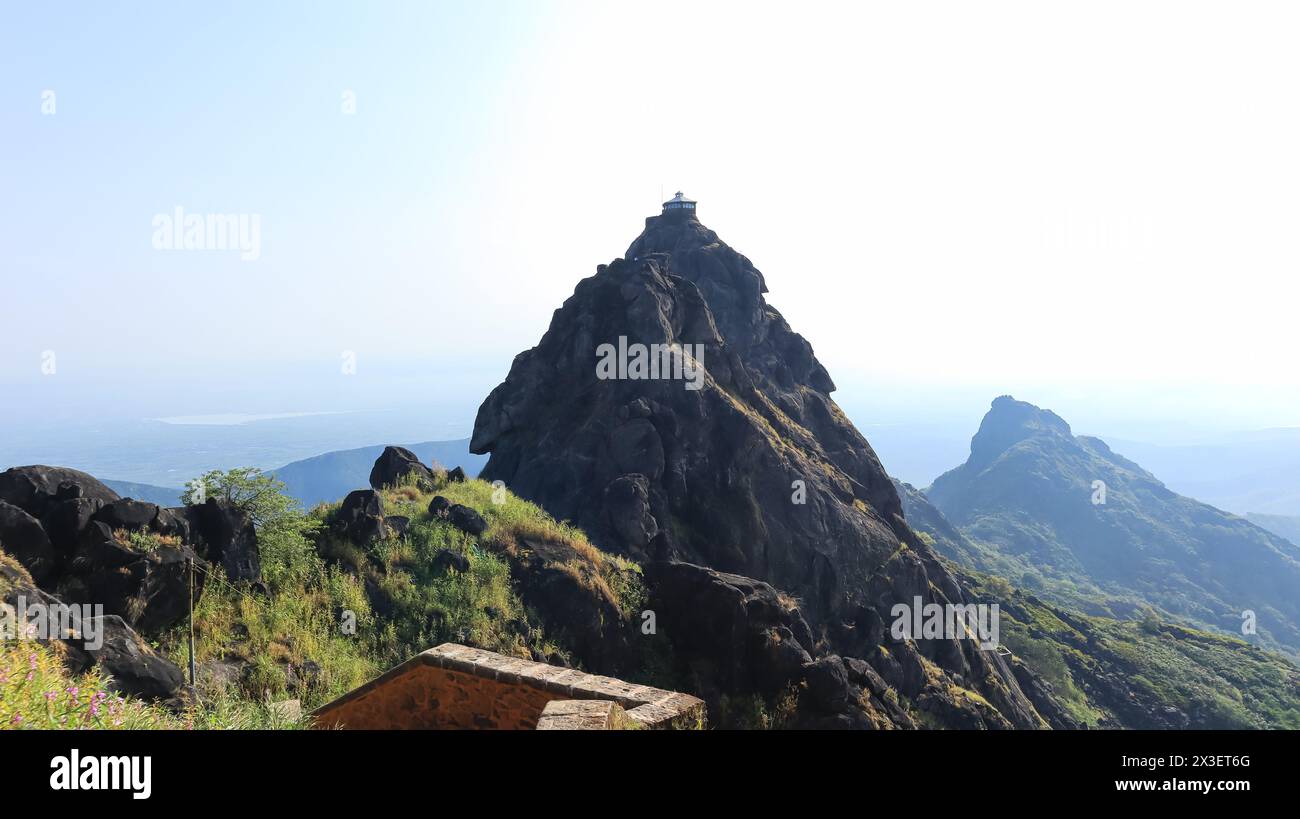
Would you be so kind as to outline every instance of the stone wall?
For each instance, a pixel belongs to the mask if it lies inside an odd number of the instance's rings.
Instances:
[[[704,725],[704,703],[692,696],[546,664],[523,660],[447,642],[424,652],[313,713],[317,728],[396,729],[536,729],[549,702],[573,700],[598,701],[605,705],[553,707],[545,728],[630,727],[665,728],[692,728]],[[625,718],[607,706],[616,705]]]
[[[625,712],[619,704],[608,700],[553,700],[544,707],[536,730],[620,730],[638,727],[627,716]]]

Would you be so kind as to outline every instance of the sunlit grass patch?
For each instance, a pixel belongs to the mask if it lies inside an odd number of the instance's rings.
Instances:
[[[145,553],[151,553],[162,547],[170,547],[175,548],[181,546],[181,539],[174,535],[165,535],[145,530],[132,530],[120,528],[113,531],[114,540],[119,544],[134,551]]]

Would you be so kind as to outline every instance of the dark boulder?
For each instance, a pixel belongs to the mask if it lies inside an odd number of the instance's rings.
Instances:
[[[113,529],[141,530],[152,529],[160,510],[158,506],[151,503],[126,498],[107,503],[93,515],[93,519],[104,523]]]
[[[372,488],[379,489],[400,484],[410,475],[414,474],[421,488],[432,488],[435,482],[433,473],[430,468],[421,463],[416,455],[408,449],[396,446],[387,446],[373,465],[369,480]]]
[[[452,504],[448,510],[448,520],[454,526],[469,534],[476,536],[480,535],[488,528],[485,520],[478,512],[471,508],[460,504]]]
[[[184,679],[179,668],[155,652],[119,616],[108,615],[76,620],[80,633],[59,638],[64,648],[63,659],[70,673],[81,674],[96,666],[109,676],[108,687],[121,695],[163,700],[172,698],[181,692]],[[20,600],[30,615],[32,605],[39,605],[50,611],[51,607],[66,608],[63,600],[34,586],[31,578],[0,559],[0,587],[4,592],[0,599],[18,611]]]
[[[384,506],[382,497],[378,491],[372,490],[355,490],[346,496],[335,516],[333,526],[336,532],[342,534],[355,543],[364,544],[383,539],[386,535],[384,523]]]
[[[12,467],[0,474],[0,501],[4,501],[23,509],[36,518],[42,517],[49,506],[58,501],[79,497],[106,503],[118,500],[120,495],[89,474],[73,469],[40,465]]]
[[[287,664],[284,669],[287,690],[302,695],[310,694],[320,685],[322,674],[322,668],[318,663],[308,660],[299,665]]]
[[[605,502],[610,524],[634,554],[644,554],[645,547],[657,536],[659,529],[657,522],[651,512],[647,477],[641,474],[628,474],[615,479],[605,488]]]
[[[65,662],[74,673],[80,673],[96,665],[111,678],[107,686],[119,694],[158,700],[172,699],[183,690],[184,678],[181,669],[155,652],[118,616],[109,615],[96,619],[93,627],[99,630],[103,644],[93,649],[84,641],[64,640],[68,650]]]
[[[840,657],[833,655],[817,659],[803,667],[803,673],[807,688],[806,697],[813,707],[819,710],[832,713],[846,710],[854,700],[854,696],[846,668]]]
[[[798,607],[769,584],[738,575],[724,573],[691,564],[659,562],[646,566],[645,573],[649,588],[649,607],[656,612],[657,621],[670,637],[675,655],[702,680],[704,699],[717,703],[725,692],[755,692],[772,698],[802,678],[804,667],[811,662],[810,647],[800,643],[794,632],[811,635]]]
[[[441,574],[450,569],[462,574],[469,571],[470,565],[468,558],[446,548],[437,550],[431,561],[431,565],[435,572]]]
[[[452,469],[447,471],[446,476],[446,480],[450,483],[460,483],[466,481],[466,475],[462,467],[457,466]]]
[[[452,504],[448,499],[440,495],[434,497],[430,502],[428,509],[429,514],[433,517],[438,519],[445,520],[448,518]]]
[[[17,506],[0,500],[0,545],[26,569],[38,583],[45,583],[55,574],[58,564],[57,555],[44,529],[38,520]]]
[[[195,602],[200,598],[206,575],[206,566],[191,547],[162,545],[148,552],[137,551],[118,542],[110,536],[83,548],[77,560],[78,576],[70,579],[77,583],[60,583],[60,589],[85,588],[78,598],[103,604],[106,613],[119,616],[136,630],[149,635],[159,634],[182,620],[188,614],[190,577],[189,560],[198,566],[194,574]],[[91,532],[103,524],[95,522],[86,531]]]
[[[190,525],[188,507],[181,507],[161,508],[157,518],[154,523],[154,528],[159,534],[176,537],[185,542],[192,542],[195,536]]]
[[[186,527],[174,525],[174,515],[152,504],[122,498],[89,475],[64,468],[37,466],[14,468],[0,474],[0,492],[25,504],[29,512],[0,500],[0,544],[30,572],[36,584],[70,604],[101,604],[108,615],[118,616],[135,629],[153,636],[172,626],[187,613],[189,602],[189,560],[199,561],[197,553],[180,538]],[[145,545],[117,541],[117,530],[175,533],[170,539]],[[195,585],[196,601],[203,587],[200,572]]]
[[[897,696],[866,661],[823,653],[795,601],[767,583],[683,563],[654,563],[645,569],[650,588],[649,602],[670,642],[679,673],[696,683],[696,692],[706,700],[713,718],[728,716],[724,704],[738,695],[758,695],[773,709],[795,693],[797,708],[781,717],[787,727],[819,729],[869,729],[917,727]]]
[[[53,503],[47,510],[42,519],[42,524],[50,540],[61,560],[72,557],[81,535],[101,506],[101,502],[78,496]]]
[[[548,635],[570,650],[585,667],[616,675],[641,669],[631,640],[636,639],[635,624],[621,608],[611,589],[608,569],[589,552],[578,549],[571,543],[528,537],[515,541],[512,548],[495,541],[488,543],[510,566],[511,580],[526,608],[537,613],[546,626]]]
[[[185,511],[187,523],[199,551],[209,563],[221,566],[230,580],[255,582],[261,579],[260,556],[255,528],[250,518],[241,510],[210,496],[203,504],[187,507]],[[178,529],[182,526],[179,521],[172,521],[170,525]],[[171,510],[163,510],[167,517],[162,519],[170,519]]]
[[[410,521],[409,517],[401,516],[391,515],[385,517],[384,521],[387,531],[390,536],[398,538],[405,537],[409,529]]]

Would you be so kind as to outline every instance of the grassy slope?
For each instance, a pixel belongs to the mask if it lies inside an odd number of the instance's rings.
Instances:
[[[1053,604],[1039,598],[1043,586],[1040,573],[1026,570],[1016,557],[989,548],[957,529],[914,487],[898,483],[909,523],[922,539],[970,583],[977,596],[1001,605],[1001,640],[1034,671],[1053,685],[1056,696],[1075,719],[1085,724],[1144,728],[1146,715],[1171,706],[1189,715],[1195,727],[1300,727],[1300,672],[1287,658],[1260,649],[1235,638],[1167,623],[1137,600],[1106,597],[1093,588],[1052,584]]]
[[[545,565],[571,575],[587,593],[606,599],[628,619],[645,600],[638,566],[596,550],[579,530],[550,518],[538,507],[481,481],[473,480],[422,489],[408,485],[384,490],[385,514],[411,518],[407,535],[360,547],[333,536],[327,527],[340,504],[320,505],[309,514],[320,524],[311,550],[291,558],[277,557],[276,582],[268,595],[210,577],[195,612],[195,654],[200,670],[200,705],[177,712],[160,705],[135,702],[107,694],[103,677],[96,672],[69,676],[58,661],[58,647],[5,643],[0,658],[0,709],[6,727],[74,727],[175,728],[300,727],[303,722],[287,720],[267,704],[294,696],[308,710],[360,685],[417,652],[446,641],[463,642],[513,656],[573,659],[563,641],[555,639],[537,613],[522,604],[508,562],[532,544],[551,543],[556,560]],[[489,526],[476,538],[428,514],[427,506],[435,493],[478,510]],[[162,637],[156,647],[182,668],[188,667],[188,629],[182,625]],[[467,559],[468,572],[437,568],[434,559],[444,549]],[[92,697],[101,701],[95,715],[90,713]]]
[[[332,535],[327,527],[339,504],[321,505],[311,513],[323,526],[317,537],[317,552],[268,598],[222,584],[208,584],[196,613],[196,654],[207,695],[231,695],[256,701],[298,697],[309,710],[357,686],[420,651],[446,641],[463,642],[516,657],[570,657],[565,646],[551,636],[537,614],[523,605],[510,575],[509,554],[527,539],[566,544],[577,557],[561,568],[578,576],[593,594],[605,595],[628,615],[643,597],[636,566],[595,550],[580,531],[553,520],[534,505],[478,480],[439,485],[431,492],[408,485],[384,490],[385,514],[411,518],[405,538],[384,540],[363,548]],[[489,528],[477,539],[428,514],[428,503],[436,493],[478,510]],[[189,661],[184,631],[179,629],[164,640],[164,648],[182,668]],[[468,559],[468,572],[437,568],[434,559],[444,549]],[[355,615],[355,634],[344,626]]]
[[[1001,640],[1033,670],[1053,684],[1057,696],[1077,720],[1088,724],[1140,728],[1146,715],[1170,706],[1188,715],[1192,728],[1300,728],[1300,670],[1282,657],[1234,638],[1164,622],[1153,616],[1137,621],[1088,616],[1070,612],[1015,589],[999,578],[966,573],[978,595],[1001,602]]]
[[[59,729],[179,729],[298,728],[304,724],[260,703],[233,696],[217,696],[176,709],[115,694],[108,686],[108,680],[97,668],[80,675],[69,674],[62,661],[63,644],[0,640],[0,729],[54,728]],[[31,586],[30,575],[12,558],[0,550],[0,564],[20,578],[23,585]],[[9,591],[10,582],[0,573],[0,596]]]
[[[1300,549],[1245,520],[1169,491],[1143,468],[1113,453],[1098,439],[1061,433],[1032,435],[1007,448],[975,474],[966,464],[938,478],[926,494],[962,531],[977,550],[968,566],[1003,576],[1079,612],[1122,619],[1137,616],[1153,605],[1173,619],[1229,634],[1239,634],[1244,609],[1258,612],[1256,642],[1300,659],[1300,617],[1291,589],[1300,572]],[[1105,505],[1090,502],[1092,480],[1102,479],[1108,488]]]
[[[1286,539],[1295,545],[1300,546],[1300,517],[1280,515],[1247,513],[1245,517],[1253,523]]]

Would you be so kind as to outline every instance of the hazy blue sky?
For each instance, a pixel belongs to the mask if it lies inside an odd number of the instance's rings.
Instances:
[[[807,336],[840,385],[844,405],[924,415],[945,400],[980,409],[1000,391],[1052,406],[1089,432],[1110,417],[1194,419],[1247,426],[1300,425],[1300,376],[1294,361],[1300,213],[1300,59],[1295,9],[1284,4],[877,4],[533,2],[5,4],[0,34],[0,378],[5,414],[74,419],[104,413],[155,415],[369,409],[437,400],[472,409],[505,373],[514,354],[535,343],[575,282],[623,251],[664,195],[680,188],[701,201],[701,219],[766,272],[772,302]],[[154,250],[152,219],[179,206],[190,212],[258,215],[261,257],[243,262],[235,252]],[[356,354],[357,376],[340,375],[343,351]],[[44,352],[57,354],[57,374],[41,375]]]

